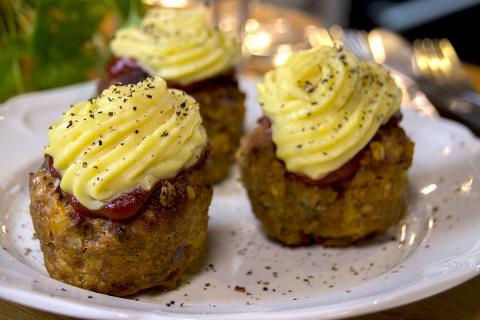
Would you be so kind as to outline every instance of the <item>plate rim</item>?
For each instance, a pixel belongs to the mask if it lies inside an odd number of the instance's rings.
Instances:
[[[44,293],[5,286],[0,280],[0,298],[21,305],[56,314],[75,317],[81,314],[84,319],[110,320],[129,319],[153,319],[158,320],[181,319],[198,319],[239,320],[249,318],[263,320],[277,320],[296,319],[301,320],[330,319],[339,319],[354,316],[358,316],[406,305],[432,296],[450,289],[480,275],[480,265],[468,272],[460,272],[456,275],[433,283],[431,277],[426,286],[423,281],[419,282],[400,290],[392,291],[387,294],[378,293],[364,298],[353,300],[353,302],[343,302],[335,305],[335,310],[327,310],[332,306],[297,308],[289,310],[243,312],[239,313],[210,314],[184,313],[168,313],[162,314],[149,311],[141,311],[133,309],[94,305],[80,301],[58,296],[52,297]],[[56,305],[63,308],[55,309],[51,308],[52,302]],[[384,297],[372,302],[372,298]],[[399,304],[398,299],[403,299]],[[53,279],[49,281],[58,281]],[[348,304],[349,308],[345,308]],[[79,313],[81,311],[86,313]]]

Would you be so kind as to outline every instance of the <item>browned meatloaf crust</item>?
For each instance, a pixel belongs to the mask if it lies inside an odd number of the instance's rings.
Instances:
[[[180,86],[170,82],[168,87],[176,87],[193,96],[200,105],[200,111],[211,147],[211,154],[206,164],[209,178],[212,183],[219,183],[228,176],[231,167],[235,161],[235,152],[239,145],[239,141],[243,131],[243,123],[245,111],[244,103],[245,95],[240,91],[233,68],[225,74],[198,82],[188,86]],[[149,76],[133,60],[124,58],[113,58],[107,67],[107,71],[99,83],[98,92],[100,93],[111,84],[118,83],[130,84],[140,81]],[[116,74],[111,70],[116,69]]]
[[[346,245],[372,234],[382,232],[399,221],[406,209],[407,197],[407,170],[411,165],[413,150],[413,144],[400,127],[391,123],[382,127],[373,139],[358,156],[359,168],[350,180],[322,186],[308,184],[288,173],[283,162],[276,158],[274,145],[271,139],[271,132],[268,123],[263,120],[257,128],[243,138],[237,156],[241,172],[241,180],[248,193],[254,213],[262,223],[263,228],[267,235],[286,245],[301,245],[313,243],[323,243],[327,245]]]
[[[133,294],[140,290],[156,286],[171,288],[176,285],[180,276],[199,256],[206,238],[208,210],[212,195],[212,188],[205,178],[204,166],[189,173],[181,173],[173,180],[166,181],[149,197],[142,211],[128,221],[114,221],[109,219],[89,217],[77,213],[57,186],[59,182],[44,168],[30,175],[30,211],[36,234],[40,241],[46,268],[52,277],[69,284],[102,293],[120,296]]]
[[[212,183],[216,183],[220,182],[228,176],[231,167],[235,161],[235,153],[239,146],[239,142],[243,132],[243,121],[245,112],[244,103],[245,96],[239,89],[236,81],[194,90],[187,91],[187,93],[193,96],[200,105],[200,111],[207,134],[211,148],[211,153],[206,162],[207,172],[208,177]]]

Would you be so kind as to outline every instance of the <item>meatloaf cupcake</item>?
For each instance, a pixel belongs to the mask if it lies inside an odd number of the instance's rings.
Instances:
[[[243,184],[247,190],[255,214],[262,224],[266,234],[286,245],[299,245],[322,242],[328,245],[346,245],[372,234],[382,232],[399,221],[406,209],[407,195],[407,170],[412,163],[413,144],[398,125],[400,119],[399,108],[401,92],[388,72],[374,62],[360,61],[351,53],[341,48],[318,47],[309,50],[293,53],[285,64],[266,74],[264,81],[258,87],[260,104],[265,113],[257,128],[243,138],[237,155],[240,166]]]
[[[211,185],[205,178],[206,169],[204,164],[208,151],[207,140],[198,105],[191,97],[181,91],[167,88],[165,81],[158,77],[148,79],[135,85],[111,86],[97,98],[74,105],[65,114],[63,118],[52,125],[48,132],[49,144],[45,149],[45,161],[40,170],[30,175],[30,211],[36,234],[39,238],[46,268],[52,277],[69,284],[97,292],[120,296],[133,294],[140,290],[154,286],[173,288],[182,274],[199,256],[206,237],[208,210],[212,195]]]
[[[206,11],[203,7],[186,9],[152,9],[148,11],[139,26],[125,28],[118,31],[110,44],[114,56],[108,65],[106,74],[98,86],[100,91],[112,83],[134,83],[150,75],[160,76],[166,80],[169,86],[181,89],[193,96],[200,105],[200,109],[211,147],[211,155],[207,162],[208,177],[215,183],[222,180],[228,175],[230,167],[234,161],[234,154],[238,146],[242,131],[244,115],[244,95],[239,89],[234,68],[240,57],[240,46],[234,38],[209,26],[206,20]]]

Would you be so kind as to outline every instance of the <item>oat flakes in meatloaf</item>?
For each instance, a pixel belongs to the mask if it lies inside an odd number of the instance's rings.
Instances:
[[[30,192],[31,198],[30,211],[36,235],[40,241],[46,269],[53,278],[75,286],[101,293],[119,296],[131,295],[143,289],[155,286],[171,289],[176,286],[180,276],[199,258],[205,241],[208,217],[208,208],[212,195],[212,188],[205,180],[205,169],[201,168],[188,174],[181,174],[172,182],[165,181],[152,195],[141,212],[127,221],[119,221],[98,217],[89,217],[78,213],[58,188],[58,180],[50,172],[43,168],[30,176]]]
[[[351,180],[322,187],[306,183],[301,179],[288,174],[284,164],[275,155],[275,146],[272,141],[270,127],[264,122],[241,140],[241,146],[237,156],[241,174],[241,180],[247,191],[255,215],[259,219],[266,234],[286,245],[301,245],[315,243],[323,243],[327,245],[346,245],[375,233],[381,233],[398,222],[405,212],[407,196],[407,170],[411,164],[413,152],[413,144],[400,127],[393,125],[383,126],[375,137],[361,153],[359,160],[360,166]]]

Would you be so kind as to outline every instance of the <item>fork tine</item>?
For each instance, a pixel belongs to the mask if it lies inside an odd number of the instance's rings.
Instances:
[[[362,30],[355,30],[356,35],[359,42],[359,44],[365,54],[366,60],[371,60],[374,58],[373,57],[370,45],[368,39],[368,34],[366,31]]]
[[[348,49],[358,56],[359,53],[354,40],[352,38],[352,31],[350,30],[345,30],[345,32],[343,33],[341,41],[344,47]]]
[[[353,52],[359,59],[366,60],[371,60],[372,58],[371,50],[368,44],[368,40],[366,32],[363,35],[360,31],[352,30],[345,30],[343,36],[342,41],[345,47]]]
[[[312,26],[314,25],[308,25],[305,30],[308,41],[312,47],[316,47],[321,45],[328,46],[332,46],[334,45],[334,41],[331,36],[331,35],[328,30],[322,27]]]
[[[450,76],[451,82],[455,83],[459,86],[463,86],[469,88],[471,91],[472,85],[464,68],[451,42],[447,39],[442,39],[438,41],[438,47],[445,59],[449,61],[451,69],[450,72]]]
[[[437,39],[429,39],[425,42],[429,55],[428,61],[430,62],[430,67],[433,75],[438,82],[443,85],[451,84],[451,81],[448,76],[451,72],[451,64],[449,60],[445,58],[445,57],[440,49],[439,42]]]
[[[425,77],[428,78],[441,85],[446,85],[446,80],[444,74],[441,69],[442,60],[441,53],[437,50],[433,40],[428,38],[421,40],[415,40],[413,46],[414,44],[414,53],[417,70],[416,71]]]
[[[453,46],[449,40],[444,38],[438,41],[438,45],[443,55],[451,61],[453,66],[456,67],[461,67],[460,69],[464,70],[463,69],[463,67],[457,54]]]
[[[423,48],[423,44],[422,40],[418,39],[417,39],[413,42],[414,56],[414,61],[415,63],[413,64],[415,73],[422,74],[431,77],[431,72],[429,67],[428,58]]]
[[[350,40],[351,35],[351,31],[349,30],[345,30],[342,36],[341,41],[342,45],[346,48],[350,50],[356,54],[356,53],[353,47],[351,39]]]
[[[333,25],[328,31],[331,38],[334,44],[338,44],[343,45],[343,42],[344,30],[341,26],[337,25]]]
[[[435,42],[436,49],[441,57],[441,71],[447,83],[451,86],[456,87],[460,86],[463,81],[462,79],[466,79],[466,74],[462,74],[463,69],[453,47],[449,41],[445,39],[437,40]]]
[[[428,76],[434,80],[436,82],[441,82],[436,76],[436,62],[434,58],[433,56],[432,58],[433,52],[432,40],[428,38],[425,39],[421,40],[419,43],[419,52],[421,53],[425,60],[425,68],[427,71]]]

